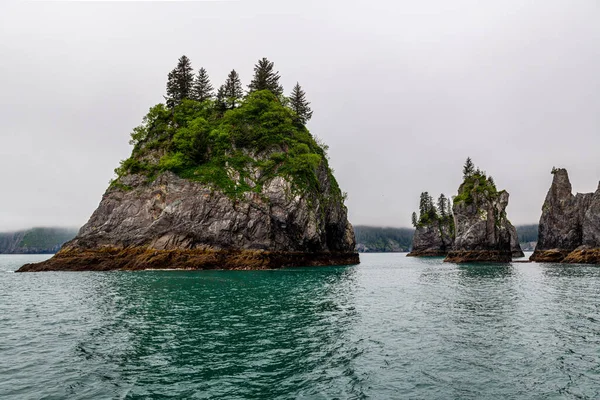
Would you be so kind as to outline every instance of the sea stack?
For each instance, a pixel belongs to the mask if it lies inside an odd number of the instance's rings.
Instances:
[[[420,199],[420,210],[418,218],[416,213],[413,213],[413,224],[416,228],[413,240],[411,252],[406,256],[417,257],[444,257],[452,247],[454,240],[454,222],[451,210],[451,205],[449,199],[441,193],[436,206],[432,198],[427,192],[422,192]]]
[[[492,177],[487,177],[485,173],[476,168],[468,158],[463,171],[463,182],[453,200],[453,208],[455,231],[455,238],[453,248],[448,254],[444,261],[458,263],[481,262],[497,262],[506,263],[511,261],[512,257],[511,238],[514,230],[507,217],[505,210],[508,204],[509,194],[506,190],[498,191]]]
[[[585,263],[600,264],[600,184],[595,193],[578,193],[574,196],[566,168],[552,169],[553,180],[542,208],[542,214],[539,224],[539,236],[536,248],[530,260],[540,262]]]
[[[152,108],[141,126],[132,132],[133,154],[116,169],[117,176],[106,191],[98,207],[74,239],[66,243],[56,255],[47,261],[23,266],[19,271],[84,270],[197,269],[260,269],[295,266],[358,264],[353,228],[348,221],[344,197],[328,165],[325,147],[316,142],[304,125],[311,114],[306,102],[285,106],[280,100],[280,86],[258,80],[244,99],[238,79],[232,70],[225,89],[220,90],[216,98],[178,95]],[[221,92],[231,87],[239,89],[226,94]],[[177,85],[170,88],[177,94]]]

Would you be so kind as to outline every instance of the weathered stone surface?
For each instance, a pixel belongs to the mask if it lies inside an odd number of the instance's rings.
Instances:
[[[413,239],[412,250],[407,256],[424,257],[440,257],[445,256],[452,247],[454,239],[454,232],[451,225],[439,220],[437,220],[429,224],[417,226]]]
[[[519,240],[518,234],[516,229],[507,219],[507,226],[509,230],[510,234],[511,242],[511,249],[512,257],[515,258],[524,257],[525,255],[522,250],[520,245]]]
[[[572,195],[572,188],[566,169],[558,169],[553,172],[553,181],[545,200],[539,225],[539,239],[535,250],[530,260],[541,262],[592,263],[600,263],[599,251],[600,245],[600,186],[595,193],[578,194]]]
[[[506,216],[505,208],[508,204],[509,194],[505,191],[498,192],[495,196],[478,192],[476,184],[471,194],[472,202],[459,201],[454,203],[453,209],[456,234],[453,249],[448,254],[444,261],[457,263],[476,262],[510,262],[512,257],[511,244],[511,225]],[[459,189],[460,194],[463,190],[464,182]]]
[[[129,175],[120,182],[132,190],[116,188],[107,190],[98,208],[73,240],[66,243],[54,257],[42,263],[25,265],[19,271],[66,270],[88,270],[170,268],[202,269],[209,268],[274,268],[284,266],[350,264],[358,263],[353,229],[347,218],[347,211],[341,200],[333,196],[326,166],[322,166],[318,173],[321,192],[300,194],[293,192],[290,182],[279,176],[266,183],[260,193],[246,192],[241,199],[233,199],[200,183],[182,179],[170,172],[164,173],[148,184],[143,176]]]

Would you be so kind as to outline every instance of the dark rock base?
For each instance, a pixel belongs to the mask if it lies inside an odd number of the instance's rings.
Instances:
[[[408,256],[406,257],[445,257],[448,253],[447,251],[439,250],[421,250],[419,251],[412,251],[406,255]]]
[[[60,271],[98,271],[121,270],[169,269],[200,270],[216,269],[231,270],[246,270],[273,269],[285,267],[306,266],[347,265],[359,264],[359,253],[307,253],[277,252],[246,250],[209,250],[203,249],[183,250],[158,250],[143,248],[103,248],[94,250],[84,250],[66,249],[61,251],[50,259],[39,263],[24,265],[16,272]]]
[[[481,262],[492,263],[510,263],[512,259],[512,255],[510,251],[480,250],[461,250],[459,251],[450,251],[444,261],[444,262],[457,263],[477,263]]]
[[[593,264],[600,264],[600,248],[589,248],[585,249],[577,249],[568,254],[568,256],[561,262],[566,263],[570,263]]]
[[[513,250],[512,252],[512,256],[513,258],[517,258],[524,257],[525,255],[523,251],[521,250]]]
[[[600,264],[600,248],[579,248],[572,251],[555,249],[549,250],[536,250],[530,258],[531,261],[551,263],[587,264]]]
[[[570,252],[569,250],[552,249],[550,250],[535,250],[530,259],[532,261],[539,262],[556,263],[560,263],[568,256]]]

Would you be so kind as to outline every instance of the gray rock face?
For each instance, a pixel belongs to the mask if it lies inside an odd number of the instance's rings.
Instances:
[[[518,234],[516,229],[507,219],[507,225],[510,232],[511,249],[512,255],[513,258],[524,257],[525,255],[520,245],[519,240]]]
[[[507,262],[511,260],[511,225],[506,216],[505,208],[508,204],[509,194],[505,191],[501,191],[493,199],[473,190],[473,199],[472,203],[462,202],[455,203],[453,208],[456,234],[453,249],[445,260],[447,262],[470,262],[474,261]]]
[[[543,212],[539,224],[539,236],[537,249],[544,250],[550,249],[573,250],[582,244],[583,236],[583,220],[586,210],[591,202],[592,194],[577,194],[576,196],[572,194],[572,187],[566,169],[559,169],[554,174],[553,181],[542,208]]]
[[[451,225],[438,220],[433,223],[417,227],[413,239],[412,250],[407,256],[445,256],[452,247],[454,239],[454,232]]]
[[[600,182],[598,188],[594,194],[592,194],[591,199],[583,218],[582,235],[582,244],[589,247],[596,248],[600,247]]]
[[[542,262],[588,262],[593,263],[600,262],[600,258],[596,259],[588,255],[598,252],[592,250],[600,248],[600,188],[594,193],[578,194],[572,195],[572,187],[566,169],[558,169],[553,172],[553,181],[545,200],[539,225],[539,237],[537,245],[531,260]],[[588,256],[581,258],[581,252],[585,250]]]
[[[333,196],[326,167],[319,169],[321,193],[294,194],[291,183],[279,176],[264,184],[261,193],[246,192],[241,199],[233,199],[200,183],[182,179],[169,172],[163,174],[147,185],[143,176],[130,175],[121,180],[132,190],[109,189],[104,195],[100,205],[80,231],[76,238],[64,245],[62,250],[52,259],[37,265],[39,269],[70,269],[89,261],[89,268],[76,269],[139,269],[147,267],[148,257],[139,252],[153,251],[168,256],[164,265],[150,263],[155,267],[174,268],[205,268],[209,263],[211,268],[271,268],[285,265],[336,264],[358,263],[353,229],[347,218],[347,211],[341,199]],[[119,263],[110,262],[117,252],[124,261]],[[235,257],[221,256],[222,252],[235,252]],[[217,252],[221,265],[214,265]],[[34,266],[23,270],[36,270]],[[275,262],[272,254],[277,255]]]

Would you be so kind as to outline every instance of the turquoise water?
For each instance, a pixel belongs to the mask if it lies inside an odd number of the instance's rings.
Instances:
[[[360,399],[364,398],[481,399],[490,398],[525,399],[600,398],[600,267],[523,264],[504,266],[462,266],[443,264],[440,259],[405,258],[403,254],[365,254],[360,266],[286,269],[274,271],[154,271],[143,272],[11,273],[25,262],[41,260],[48,256],[0,256],[0,399],[152,399],[175,398],[220,399]]]

